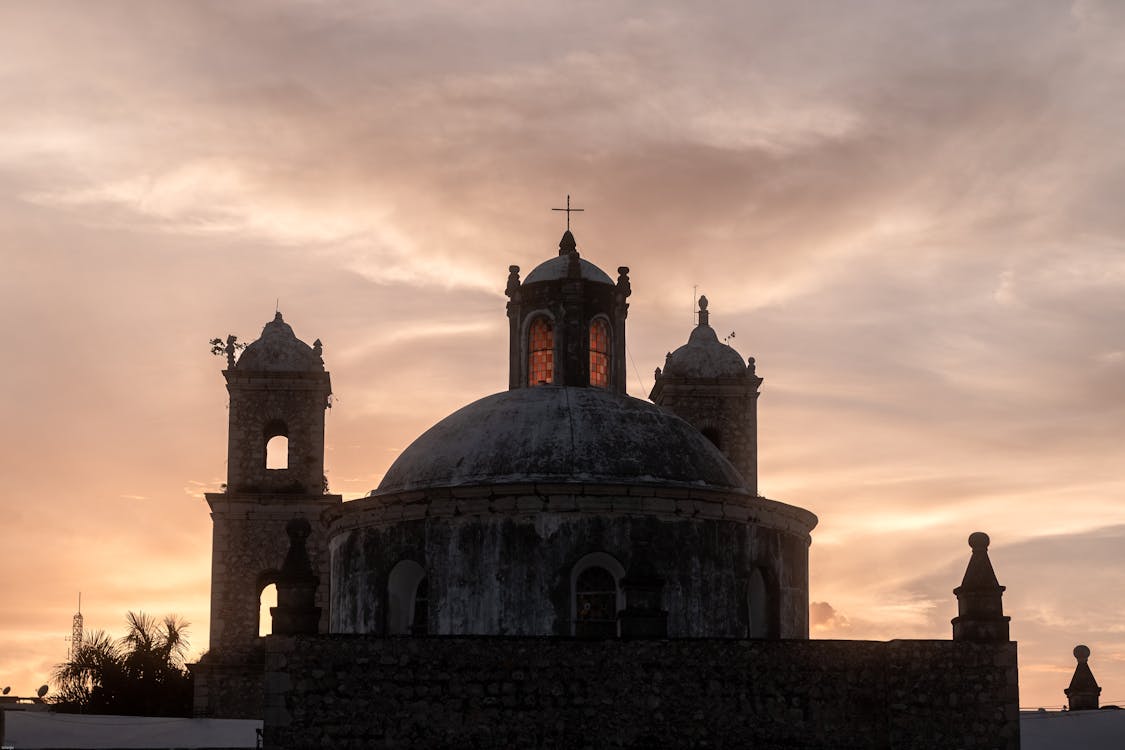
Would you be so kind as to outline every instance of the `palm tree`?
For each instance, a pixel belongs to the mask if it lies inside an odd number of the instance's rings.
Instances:
[[[185,634],[188,623],[175,616],[167,616],[161,621],[141,613],[129,612],[127,616],[128,629],[125,636],[116,640],[101,631],[94,631],[75,648],[70,659],[56,667],[53,678],[57,686],[55,701],[56,711],[157,716],[188,716],[191,712],[192,688],[191,676],[184,667],[189,645]]]

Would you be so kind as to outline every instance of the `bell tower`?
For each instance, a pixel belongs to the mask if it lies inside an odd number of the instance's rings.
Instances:
[[[620,266],[616,283],[597,266],[580,257],[574,236],[568,228],[560,240],[558,256],[541,263],[521,283],[518,266],[511,266],[505,292],[508,297],[507,312],[510,323],[510,356],[509,389],[550,385],[603,388],[621,394],[626,393],[626,374],[625,323],[631,291],[628,267]]]
[[[311,346],[298,339],[279,312],[237,359],[233,338],[227,340],[227,367],[223,372],[229,395],[227,482],[223,492],[205,494],[213,522],[210,628],[210,650],[193,669],[196,678],[195,714],[229,718],[261,718],[261,650],[259,620],[262,590],[279,581],[289,545],[286,526],[298,518],[308,522],[307,548],[312,567],[321,580],[328,581],[328,558],[322,512],[343,502],[341,496],[328,493],[324,469],[325,411],[330,406],[331,382],[323,363],[319,339]],[[327,586],[317,589],[315,603],[327,614]],[[319,629],[327,630],[325,613]]]
[[[709,322],[708,299],[702,295],[699,299],[698,324],[690,335],[687,343],[667,355],[664,368],[656,368],[654,386],[649,397],[654,403],[690,423],[720,449],[742,476],[748,490],[757,495],[757,400],[763,379],[757,376],[753,357],[744,362],[740,354],[727,343],[721,342]]]

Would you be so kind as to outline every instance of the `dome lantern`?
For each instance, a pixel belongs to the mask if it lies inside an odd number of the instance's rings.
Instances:
[[[621,394],[626,393],[625,327],[628,305],[626,301],[631,293],[627,267],[621,266],[616,284],[604,271],[580,256],[573,233],[568,228],[560,240],[558,255],[540,264],[521,281],[518,266],[510,266],[505,292],[508,297],[507,312],[510,321],[509,372],[509,389],[555,385],[602,388]]]

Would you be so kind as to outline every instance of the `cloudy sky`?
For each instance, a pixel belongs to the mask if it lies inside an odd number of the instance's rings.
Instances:
[[[207,339],[232,333],[252,340],[279,306],[302,339],[321,338],[338,400],[328,416],[328,481],[349,499],[374,488],[399,451],[442,415],[506,385],[504,287],[509,263],[528,269],[554,254],[564,221],[549,210],[574,195],[579,249],[602,268],[632,267],[630,391],[643,398],[666,351],[687,340],[695,286],[711,300],[712,322],[765,376],[760,405],[760,491],[818,514],[811,552],[814,638],[948,638],[970,531],[987,530],[1020,653],[1022,706],[1060,706],[1078,642],[1088,643],[1105,702],[1125,702],[1125,98],[1125,8],[1111,0],[805,3],[497,2],[271,2],[8,3],[0,7],[0,323],[7,354],[0,372],[0,527],[5,603],[0,609],[0,683],[30,694],[62,658],[79,590],[88,627],[121,633],[126,610],[185,615],[197,650],[206,648],[211,523],[201,494],[225,482],[226,398],[220,360],[209,355]]]

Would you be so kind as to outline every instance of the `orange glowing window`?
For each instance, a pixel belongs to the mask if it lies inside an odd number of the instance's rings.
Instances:
[[[602,319],[596,319],[590,324],[589,335],[589,384],[593,386],[605,388],[608,384],[608,328],[606,322]]]
[[[529,360],[528,365],[529,379],[528,384],[532,386],[543,384],[549,384],[553,382],[553,362],[554,348],[552,323],[548,319],[540,317],[534,320],[529,330]]]

